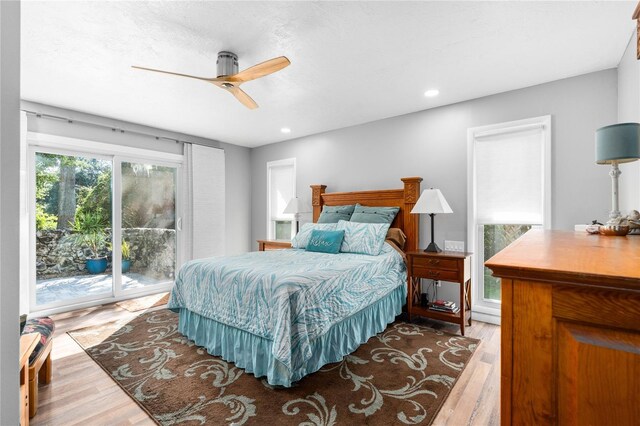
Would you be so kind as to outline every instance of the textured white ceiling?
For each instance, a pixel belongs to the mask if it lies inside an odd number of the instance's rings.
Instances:
[[[613,2],[125,2],[22,2],[22,98],[29,100],[251,147],[403,114],[617,66],[632,31],[635,1]],[[261,105],[257,110],[248,110],[225,92],[205,82],[130,69],[133,64],[204,76],[215,76],[217,51],[229,50],[239,54],[240,70],[276,56],[286,55],[293,63],[282,71],[241,86]],[[434,87],[441,91],[437,98],[424,98],[424,90]],[[290,127],[292,132],[284,136],[279,128]]]

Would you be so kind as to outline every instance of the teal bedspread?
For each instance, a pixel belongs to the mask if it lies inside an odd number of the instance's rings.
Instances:
[[[308,369],[307,362],[313,358],[314,342],[348,317],[351,323],[359,318],[357,314],[394,293],[393,311],[397,315],[406,295],[406,267],[402,257],[386,243],[379,256],[343,253],[337,254],[314,253],[303,250],[285,250],[248,253],[236,256],[201,259],[188,262],[179,271],[168,305],[170,309],[181,312],[181,320],[187,318],[185,310],[225,326],[242,330],[244,337],[248,333],[272,344],[270,357],[278,361],[278,366],[289,371],[289,377],[296,377],[293,373]],[[392,321],[394,314],[387,314],[387,321]]]

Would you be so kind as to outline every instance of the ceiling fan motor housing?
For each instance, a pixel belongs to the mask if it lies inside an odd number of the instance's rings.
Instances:
[[[237,74],[239,70],[238,63],[238,58],[236,54],[231,52],[226,51],[222,51],[218,53],[217,66],[217,77],[221,77],[233,75]]]

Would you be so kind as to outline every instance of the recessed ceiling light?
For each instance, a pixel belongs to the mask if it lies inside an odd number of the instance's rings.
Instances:
[[[284,127],[280,129],[281,132],[287,134],[291,132],[291,129],[286,127]]]
[[[438,95],[439,94],[439,90],[437,89],[429,89],[423,94],[427,97],[434,97]]]

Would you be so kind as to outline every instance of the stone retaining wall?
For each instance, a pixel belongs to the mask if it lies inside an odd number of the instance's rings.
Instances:
[[[124,240],[130,244],[131,267],[130,272],[137,272],[158,279],[174,279],[175,251],[175,230],[171,229],[143,228],[126,228],[122,230]],[[87,274],[85,263],[85,259],[94,255],[88,247],[78,246],[69,236],[74,232],[66,230],[42,230],[36,232],[36,260],[37,280],[43,279],[74,276]],[[111,252],[105,249],[100,252],[98,256],[106,256],[111,263]],[[110,229],[108,229],[108,241],[111,241]],[[108,272],[112,268],[110,262]]]

